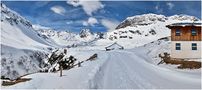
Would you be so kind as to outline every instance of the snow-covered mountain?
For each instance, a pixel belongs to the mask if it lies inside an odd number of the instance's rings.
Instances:
[[[75,46],[75,45],[77,46],[89,43],[98,39],[104,38],[103,37],[103,33],[93,33],[89,30],[91,29],[82,29],[79,34],[68,31],[60,31],[54,30],[48,27],[46,27],[39,25],[33,25],[33,28],[40,34],[38,35],[49,41],[52,41],[60,45],[61,46]]]
[[[43,38],[40,37],[36,31],[32,28],[32,24],[26,19],[17,13],[15,11],[11,10],[2,3],[1,4],[1,43],[0,41],[1,49],[1,76],[6,78],[15,79],[20,76],[26,74],[35,72],[39,70],[44,66],[44,62],[43,59],[47,57],[48,49],[59,46],[56,43],[48,41]]]
[[[92,36],[92,32],[91,34],[90,29],[82,29],[79,34],[81,38],[85,38],[90,37]]]
[[[126,18],[127,19],[120,23],[116,28],[117,29],[124,28],[128,26],[135,27],[139,25],[141,26],[142,25],[147,25],[154,24],[158,22],[166,22],[172,20],[176,20],[183,21],[188,20],[188,21],[192,20],[196,21],[200,20],[196,18],[197,17],[186,15],[182,15],[184,14],[178,15],[174,15],[169,17],[163,16],[165,15],[150,14],[145,14],[141,15],[138,15]]]
[[[149,14],[140,15],[129,17],[117,26],[116,30],[110,32],[104,33],[93,33],[88,29],[82,29],[79,34],[68,31],[57,31],[50,28],[38,25],[34,25],[26,19],[14,11],[9,9],[2,2],[1,5],[1,61],[1,76],[6,78],[15,79],[20,76],[38,71],[46,65],[44,61],[48,56],[49,50],[56,48],[60,48],[69,46],[72,47],[78,46],[77,49],[82,50],[98,50],[103,49],[107,46],[112,44],[112,43],[116,42],[125,48],[132,48],[145,45],[153,41],[157,41],[154,43],[158,43],[158,39],[170,36],[170,30],[165,26],[172,23],[183,22],[187,22],[200,21],[196,17],[185,15],[176,15],[168,17],[163,15]],[[148,55],[155,56],[157,52],[153,52]],[[153,48],[157,44],[151,44]],[[163,48],[165,46],[161,44]],[[154,51],[156,50],[151,50]]]
[[[128,48],[132,48],[134,47],[141,46],[148,43],[152,41],[158,40],[160,38],[166,37],[170,36],[170,29],[167,28],[166,25],[174,23],[183,22],[187,22],[200,21],[199,19],[193,16],[185,15],[176,15],[167,17],[163,15],[151,14],[145,14],[141,15],[138,15],[130,17],[127,18],[116,27],[116,30],[107,33],[108,39],[112,41],[115,41]]]

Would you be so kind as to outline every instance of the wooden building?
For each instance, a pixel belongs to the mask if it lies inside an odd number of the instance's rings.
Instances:
[[[113,42],[113,44],[106,47],[105,46],[106,51],[114,50],[118,50],[119,48],[119,50],[124,49],[124,47],[115,42],[114,44]]]
[[[174,58],[192,59],[197,59],[202,57],[201,52],[201,41],[202,43],[201,34],[201,25],[202,27],[201,23],[175,23],[173,24],[165,26],[171,29],[171,57]]]

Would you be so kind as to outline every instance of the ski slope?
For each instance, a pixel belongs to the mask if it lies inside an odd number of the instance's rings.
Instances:
[[[82,89],[80,88],[91,89],[186,89],[193,89],[197,88],[197,89],[201,88],[201,78],[200,69],[196,70],[182,70],[171,68],[162,67],[149,62],[147,62],[153,60],[147,54],[147,50],[142,48],[134,48],[136,49],[126,50],[108,51],[110,52],[102,51],[81,51],[72,53],[77,57],[82,57],[77,59],[83,61],[81,60],[88,57],[94,53],[98,53],[98,60],[90,62],[85,62],[81,67],[77,67],[70,70],[64,70],[63,77],[59,77],[59,72],[55,73],[38,73],[26,76],[23,78],[32,78],[32,80],[27,82],[21,83],[8,87],[2,87],[11,89],[15,88],[26,89],[30,88],[31,89],[58,89],[56,88],[65,89]]]

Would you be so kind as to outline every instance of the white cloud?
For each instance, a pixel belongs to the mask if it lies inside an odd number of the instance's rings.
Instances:
[[[65,15],[63,14],[67,11],[62,7],[60,6],[55,6],[51,7],[51,10],[55,13],[62,15]]]
[[[98,23],[97,19],[93,17],[90,17],[87,21],[83,21],[83,25],[86,26],[91,25],[89,26],[93,26]]]
[[[174,7],[174,4],[170,2],[166,3],[166,4],[170,10]]]
[[[163,11],[162,7],[161,9],[159,5],[156,5],[155,8],[156,9],[158,13],[162,13]]]
[[[115,20],[102,19],[101,21],[102,25],[106,27],[108,30],[108,31],[112,31],[116,29],[115,28],[121,23]]]
[[[67,21],[66,24],[68,25],[73,23],[73,21]]]
[[[91,1],[83,0],[68,0],[67,3],[67,4],[71,5],[75,7],[82,6],[83,9],[86,13],[87,14],[90,16],[92,16],[92,13],[95,12],[100,9],[104,7],[104,5],[98,0]]]
[[[35,7],[33,8],[39,8],[44,6],[48,4],[50,1],[42,1],[44,2],[39,1],[35,3],[34,4]]]
[[[83,26],[88,26],[88,22],[87,21],[83,21]]]
[[[157,4],[155,7],[156,10],[159,10],[159,6]]]
[[[88,19],[88,23],[91,25],[97,24],[98,22],[96,18],[91,17]]]
[[[68,0],[67,3],[67,4],[74,5],[72,6],[77,7],[81,5],[80,1],[78,0]]]
[[[37,24],[31,26],[36,30],[42,29],[46,30],[47,29],[52,29],[49,27],[47,27]]]

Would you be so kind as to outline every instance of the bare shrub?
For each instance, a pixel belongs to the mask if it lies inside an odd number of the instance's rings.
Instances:
[[[164,55],[163,57],[160,53],[159,56],[162,60],[158,63],[158,65],[164,63],[168,64],[181,65],[176,68],[183,69],[187,69],[185,68],[193,69],[197,69],[201,68],[201,62],[193,61],[186,61],[183,59],[172,58],[171,59],[170,54],[164,53]]]

